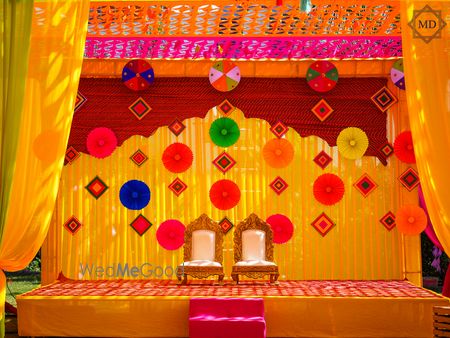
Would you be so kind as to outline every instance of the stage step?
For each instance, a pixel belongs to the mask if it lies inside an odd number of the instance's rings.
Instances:
[[[434,333],[434,337],[450,337],[450,307],[446,306],[434,306],[433,309],[434,330],[433,333]]]
[[[262,298],[191,298],[189,309],[189,338],[266,338],[266,324],[264,316],[264,302]]]

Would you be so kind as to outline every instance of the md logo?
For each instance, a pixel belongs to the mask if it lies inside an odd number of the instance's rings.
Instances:
[[[441,38],[441,33],[442,29],[446,26],[446,22],[442,19],[442,15],[440,10],[433,10],[428,4],[421,10],[414,10],[412,20],[408,24],[413,31],[413,38],[417,38],[422,39],[425,43],[429,43],[432,40],[436,38]]]

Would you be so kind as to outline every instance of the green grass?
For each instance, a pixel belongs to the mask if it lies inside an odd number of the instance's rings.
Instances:
[[[7,276],[6,301],[12,305],[16,307],[16,301],[15,296],[19,295],[29,291],[39,286],[40,284],[40,276],[35,274],[29,274],[25,275],[15,275],[17,276],[11,275]]]

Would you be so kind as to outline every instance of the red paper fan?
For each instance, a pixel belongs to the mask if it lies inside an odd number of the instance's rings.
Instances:
[[[421,207],[414,205],[405,205],[398,210],[395,219],[398,230],[402,233],[406,235],[418,235],[425,230],[428,221],[427,216],[425,212]]]
[[[233,182],[229,180],[221,180],[214,183],[211,188],[209,193],[211,201],[215,207],[221,210],[227,210],[232,208],[238,204],[241,195],[239,187]]]
[[[394,144],[394,152],[397,158],[401,161],[405,163],[416,163],[416,160],[414,152],[414,148],[411,131],[405,131],[396,136]]]
[[[343,197],[345,191],[345,187],[343,181],[337,176],[333,174],[324,174],[319,176],[314,183],[313,190],[316,200],[325,205],[331,205],[335,204],[340,201]]]
[[[117,140],[116,136],[112,130],[108,128],[102,127],[93,129],[88,135],[87,138],[87,149],[90,154],[95,157],[99,158],[103,158],[107,157],[113,153],[117,146]]]
[[[185,171],[191,167],[193,160],[193,154],[191,150],[187,145],[180,143],[174,143],[166,148],[162,156],[163,163],[167,170],[174,173],[180,173]]]
[[[273,242],[279,244],[285,243],[291,239],[293,234],[294,229],[293,224],[288,217],[281,214],[275,214],[268,217],[266,221],[271,227],[273,234]]]
[[[184,241],[184,237],[185,227],[180,221],[171,219],[161,223],[156,233],[156,235],[158,242],[164,249],[169,250],[175,250],[179,248],[183,245]]]

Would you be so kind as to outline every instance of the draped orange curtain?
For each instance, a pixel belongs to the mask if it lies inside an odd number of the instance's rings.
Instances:
[[[406,0],[402,2],[402,35],[408,107],[410,120],[421,183],[427,206],[435,231],[446,252],[450,253],[450,163],[448,156],[450,149],[450,54],[448,49],[450,21],[444,28],[444,21],[450,13],[450,3],[446,1],[428,1]],[[417,36],[417,32],[424,37],[431,36],[439,27],[443,28],[439,34],[427,42]],[[426,20],[430,20],[427,27]],[[423,13],[417,12],[425,9]]]
[[[39,249],[47,233],[56,198],[66,145],[70,129],[82,62],[89,7],[89,1],[75,0],[54,0],[52,1],[35,1],[32,23],[28,73],[26,78],[25,91],[20,128],[15,131],[18,135],[18,141],[15,170],[11,182],[11,189],[0,249],[0,269],[6,271],[16,271],[25,268]],[[5,293],[5,276],[1,272],[0,283],[0,291],[3,298]]]

